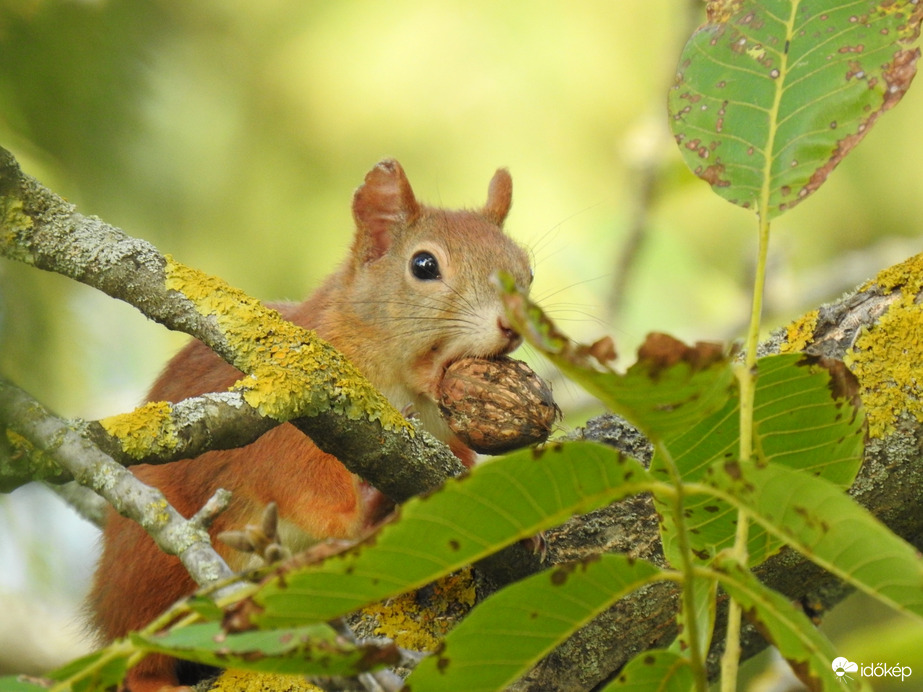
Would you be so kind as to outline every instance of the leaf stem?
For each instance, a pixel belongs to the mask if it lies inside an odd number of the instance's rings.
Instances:
[[[740,407],[739,460],[749,461],[754,454],[753,437],[754,405],[757,374],[757,356],[770,232],[770,224],[765,213],[759,213],[759,226],[758,255],[755,276],[750,321],[746,340],[744,364],[735,371],[739,385]],[[740,646],[741,612],[739,604],[731,598],[729,602],[725,649],[721,664],[721,692],[732,692],[737,689],[737,675],[741,651]],[[739,508],[738,513],[735,541],[732,551],[734,559],[745,568],[748,562],[749,515],[745,508]]]
[[[696,577],[696,566],[694,562],[685,523],[684,510],[685,493],[681,475],[670,452],[665,445],[657,443],[658,450],[670,475],[672,484],[669,495],[676,527],[679,552],[682,557],[680,569],[682,576],[682,606],[684,617],[684,631],[689,649],[689,655],[697,692],[707,692],[707,681],[703,648],[699,640],[699,628],[696,621],[697,613],[693,581]]]

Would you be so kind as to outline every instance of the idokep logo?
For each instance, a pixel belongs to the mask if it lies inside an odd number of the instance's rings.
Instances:
[[[839,680],[845,684],[847,680],[853,680],[849,673],[858,674],[866,678],[894,677],[899,678],[903,681],[912,674],[911,666],[891,665],[883,663],[869,664],[859,664],[850,661],[844,657],[838,657],[832,661],[832,669]]]
[[[837,657],[832,663],[832,669],[841,682],[852,679],[847,673],[854,673],[858,672],[858,664],[850,661],[844,657]]]

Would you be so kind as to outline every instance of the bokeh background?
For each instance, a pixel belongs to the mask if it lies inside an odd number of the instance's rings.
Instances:
[[[326,1],[241,0],[0,0],[0,145],[13,151],[26,171],[91,214],[265,300],[305,296],[346,252],[351,234],[350,195],[376,161],[388,155],[401,161],[419,198],[437,206],[479,206],[495,167],[509,166],[514,178],[514,208],[506,226],[536,257],[534,294],[569,333],[586,341],[611,333],[626,366],[647,331],[666,331],[687,340],[739,338],[748,313],[756,227],[754,215],[722,201],[684,168],[668,130],[664,103],[681,46],[705,12],[699,0],[578,0],[574,2],[461,0]],[[775,222],[766,313],[767,327],[784,323],[920,249],[923,87],[917,86],[875,129],[816,195]],[[168,356],[184,341],[125,306],[63,278],[0,259],[0,372],[65,417],[97,418],[133,408]],[[95,532],[43,488],[25,488],[0,499],[0,623],[0,670],[42,669],[80,650],[79,603],[93,567]],[[834,617],[842,654],[852,660],[923,665],[919,628],[901,620],[878,621],[865,601]],[[555,384],[571,428],[596,409],[564,381]],[[556,373],[532,359],[541,373],[554,379]]]

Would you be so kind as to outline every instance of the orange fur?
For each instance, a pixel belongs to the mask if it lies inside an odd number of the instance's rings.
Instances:
[[[352,250],[345,263],[303,304],[274,306],[294,323],[316,331],[346,354],[398,408],[410,403],[423,412],[424,423],[450,442],[453,452],[470,466],[475,455],[441,427],[432,398],[447,363],[466,355],[488,356],[508,352],[517,346],[520,338],[506,327],[500,303],[487,281],[495,269],[510,271],[526,287],[531,279],[526,254],[500,230],[512,199],[509,175],[500,170],[491,182],[487,204],[479,211],[448,211],[419,206],[399,164],[386,160],[370,172],[354,197],[353,210],[357,228]],[[380,520],[390,504],[357,480],[336,458],[319,450],[307,436],[285,423],[244,448],[206,453],[195,459],[154,466],[140,465],[132,469],[141,480],[162,490],[174,507],[188,518],[220,487],[233,492],[230,507],[215,520],[211,534],[255,523],[267,502],[276,501],[280,517],[314,539],[356,537],[363,528]],[[196,587],[177,558],[163,554],[137,524],[110,511],[103,537],[103,550],[89,601],[100,634],[108,641],[140,628]],[[198,342],[192,342],[173,358],[150,391],[148,399],[176,402],[201,393],[225,390],[242,375]],[[129,672],[128,687],[132,692],[177,689],[173,659],[151,655]],[[437,258],[442,275],[438,281],[423,281],[413,274],[411,260],[421,249]],[[240,559],[220,543],[215,546],[233,568],[240,568]]]

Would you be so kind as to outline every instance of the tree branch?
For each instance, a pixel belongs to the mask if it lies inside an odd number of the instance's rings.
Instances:
[[[323,450],[336,456],[353,472],[366,479],[395,502],[435,489],[449,476],[461,474],[465,468],[444,445],[406,421],[335,348],[224,282],[191,269],[161,255],[151,244],[133,238],[94,217],[82,216],[74,207],[22,172],[10,152],[0,151],[0,255],[73,278],[137,307],[143,314],[169,328],[186,332],[203,341],[224,359],[248,375],[235,386],[251,409],[278,422],[290,420]],[[136,446],[150,409],[145,407],[121,420],[119,430],[129,431],[120,444],[135,458],[169,460],[170,456],[158,457],[163,448],[148,452]]]
[[[18,436],[18,447],[28,444],[40,452],[40,456],[62,466],[82,485],[89,487],[107,500],[120,512],[141,524],[162,550],[178,556],[195,581],[202,586],[232,577],[233,573],[211,546],[207,528],[212,518],[228,504],[229,493],[222,493],[210,501],[206,509],[188,521],[169,505],[161,492],[142,483],[130,472],[72,430],[67,423],[53,416],[38,402],[21,390],[0,379],[0,418],[7,430]]]

